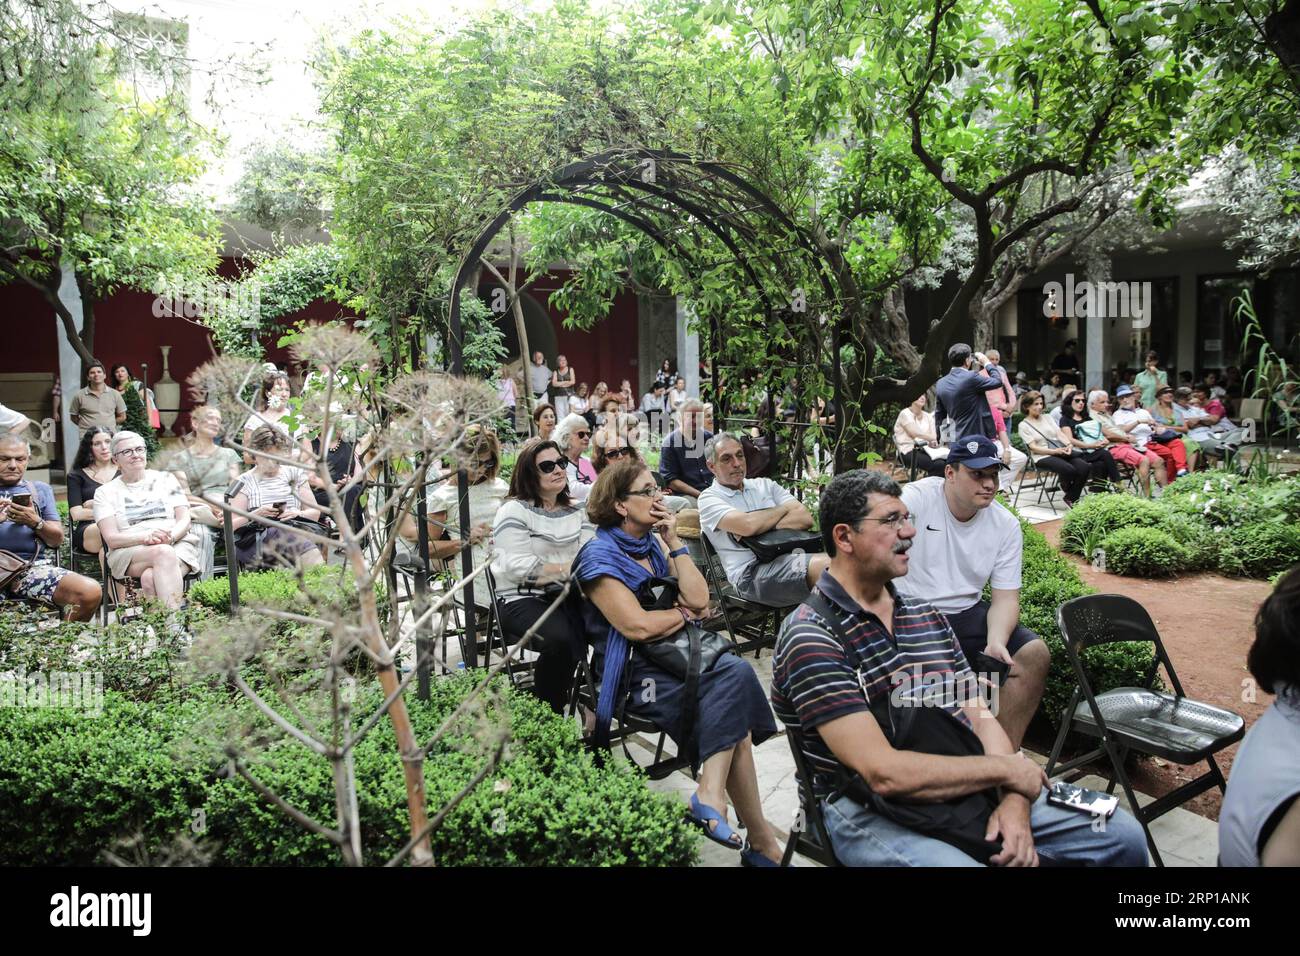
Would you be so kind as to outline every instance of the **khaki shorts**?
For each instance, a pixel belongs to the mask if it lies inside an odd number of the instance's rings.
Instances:
[[[202,568],[202,561],[195,529],[191,528],[190,532],[179,542],[173,546],[178,558],[182,564],[183,574],[198,573]],[[107,562],[109,570],[113,577],[120,580],[127,577],[128,568],[137,555],[150,546],[145,544],[131,547],[109,550]]]

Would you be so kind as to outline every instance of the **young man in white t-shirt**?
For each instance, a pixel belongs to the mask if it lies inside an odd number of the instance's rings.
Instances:
[[[731,538],[748,537],[776,529],[808,530],[814,519],[800,501],[768,478],[746,478],[746,462],[742,443],[730,433],[720,432],[704,444],[705,461],[715,481],[698,496],[700,525],[721,560],[727,578],[743,598],[776,607],[786,607],[803,603],[823,571],[831,565],[828,555],[793,552],[760,564],[753,552]]]
[[[998,665],[981,660],[981,655],[1010,666],[999,693],[997,718],[1015,747],[1019,747],[1027,726],[1040,703],[1051,656],[1040,636],[1019,624],[1023,538],[1017,518],[995,500],[1001,463],[999,446],[983,435],[970,435],[952,443],[943,478],[931,477],[906,484],[902,496],[917,529],[907,575],[894,580],[900,593],[930,603],[946,616],[975,672],[992,672]],[[981,600],[984,584],[991,584],[992,601]]]

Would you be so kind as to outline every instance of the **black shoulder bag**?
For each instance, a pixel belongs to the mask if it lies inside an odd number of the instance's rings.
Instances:
[[[998,791],[992,788],[938,802],[920,802],[905,798],[885,798],[873,792],[861,776],[842,767],[830,801],[844,794],[869,810],[911,831],[945,842],[984,864],[1001,850],[1001,842],[984,840],[989,819],[999,802]],[[899,706],[889,699],[873,701],[868,697],[868,704],[882,731],[895,749],[948,756],[984,756],[983,745],[974,732],[940,706]],[[844,633],[837,613],[821,593],[814,590],[805,603],[829,623],[852,666],[856,669],[862,664]]]
[[[824,551],[824,545],[820,531],[784,529],[774,529],[749,537],[736,537],[736,541],[754,553],[759,563],[769,562],[780,556],[799,551],[810,553],[820,553]]]

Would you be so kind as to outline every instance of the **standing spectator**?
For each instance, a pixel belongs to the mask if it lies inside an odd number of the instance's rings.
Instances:
[[[581,545],[593,534],[582,510],[571,504],[562,453],[554,441],[537,441],[524,445],[515,462],[508,497],[497,512],[492,537],[498,554],[493,564],[500,623],[505,634],[514,644],[530,630],[553,604],[546,588],[565,581]],[[567,704],[577,661],[584,654],[583,627],[575,601],[565,601],[542,623],[528,648],[541,654],[535,670],[532,692],[559,714]]]
[[[253,455],[250,451],[253,433],[259,428],[266,425],[276,428],[292,441],[292,437],[283,421],[291,412],[289,401],[291,390],[288,375],[282,371],[272,370],[265,375],[254,406],[256,410],[244,423],[243,432],[244,461],[247,465],[253,463]]]
[[[1234,758],[1219,821],[1219,863],[1223,866],[1300,866],[1300,758],[1300,568],[1294,568],[1282,578],[1258,610],[1255,621],[1256,636],[1247,656],[1247,667],[1261,689],[1276,696],[1274,702],[1251,727]]]
[[[697,399],[687,399],[681,407],[681,426],[669,434],[662,445],[659,470],[669,490],[694,502],[713,481],[713,476],[705,463],[704,448],[713,435],[703,427],[703,404]]]
[[[945,433],[945,421],[952,420],[952,430],[955,435],[981,434],[995,441],[999,434],[993,415],[993,406],[985,394],[1002,388],[1001,380],[986,373],[982,375],[971,369],[974,360],[969,346],[959,342],[949,349],[950,372],[936,383],[936,425],[941,442]],[[1011,447],[1007,437],[1002,450],[1002,461],[1011,467],[998,476],[1002,489],[1007,492],[1027,464],[1027,456]]]
[[[1168,376],[1166,372],[1159,368],[1159,355],[1154,351],[1148,351],[1145,356],[1145,368],[1135,376],[1133,384],[1140,394],[1139,403],[1141,407],[1148,408],[1155,403],[1156,392],[1159,387],[1168,385]]]
[[[674,381],[671,388],[667,394],[667,401],[670,411],[675,415],[679,412],[683,404],[688,399],[688,394],[686,388],[686,382],[684,377],[678,376]]]
[[[1040,390],[1045,403],[1045,407],[1049,412],[1054,408],[1058,408],[1063,398],[1061,386],[1062,380],[1059,372],[1052,372]]]
[[[933,476],[943,476],[945,463],[949,448],[938,443],[933,414],[925,410],[927,394],[921,393],[908,408],[901,409],[893,427],[893,437],[898,453],[898,461],[902,466]]]
[[[152,389],[146,388],[141,381],[132,379],[126,365],[119,363],[112,366],[109,372],[109,384],[121,394],[128,407],[128,417],[130,417],[130,400],[126,397],[131,389],[140,400],[143,409],[144,419],[137,423],[142,427],[146,424],[154,430],[160,429],[162,424]],[[131,428],[133,423],[126,426]]]
[[[665,358],[659,370],[657,371],[655,381],[663,384],[666,389],[670,388],[676,378],[672,371],[670,359]]]
[[[563,454],[565,473],[569,483],[569,497],[576,503],[585,503],[596,477],[596,472],[591,462],[583,457],[589,446],[592,432],[590,426],[582,415],[571,414],[564,417],[555,428],[553,439]]]
[[[1016,395],[1005,368],[1000,363],[1000,352],[996,349],[989,349],[986,354],[987,361],[986,370],[990,376],[999,378],[1003,386],[1003,392],[999,409],[1003,414],[1008,423],[1016,408]]]
[[[338,431],[333,431],[333,442],[324,451],[329,480],[337,493],[342,494],[342,502],[349,526],[355,532],[360,530],[363,524],[363,517],[360,507],[360,497],[365,489],[363,481],[352,484],[352,480],[362,468],[354,442],[348,440]],[[315,463],[322,457],[322,438],[318,437],[312,440],[311,447],[312,458],[307,462],[308,483],[312,487],[314,499],[323,513],[333,517],[332,507],[325,483],[317,471]],[[351,483],[346,492],[342,490]]]
[[[1116,462],[1123,463],[1136,469],[1145,495],[1151,497],[1151,471],[1155,471],[1158,486],[1168,484],[1164,461],[1153,451],[1138,450],[1136,440],[1130,433],[1140,423],[1135,419],[1125,427],[1119,426],[1108,412],[1109,404],[1106,390],[1098,389],[1088,393],[1088,410],[1091,422],[1087,425],[1067,420],[1066,412],[1062,412],[1062,426],[1070,429],[1076,441],[1081,437],[1089,446],[1100,436],[1108,442],[1107,449]]]
[[[111,452],[121,474],[96,490],[93,507],[94,518],[108,550],[107,565],[114,578],[139,577],[144,593],[175,609],[182,603],[185,574],[201,571],[200,540],[192,525],[189,502],[175,477],[169,473],[146,469],[146,446],[143,437],[125,429],[113,435]]]
[[[97,425],[113,431],[126,420],[126,406],[122,396],[117,390],[108,387],[103,363],[96,360],[87,369],[87,385],[74,393],[69,406],[69,415],[83,436],[93,426]]]
[[[516,431],[516,415],[518,401],[515,386],[515,381],[508,364],[502,363],[499,368],[498,398],[505,411],[506,418],[512,431]]]
[[[83,437],[67,479],[69,517],[73,524],[72,549],[85,553],[96,554],[101,550],[102,541],[93,517],[93,500],[98,488],[116,477],[118,472],[111,453],[112,432],[100,426],[93,426]]]
[[[1085,483],[1093,472],[1093,467],[1073,450],[1070,437],[1059,429],[1050,417],[1042,414],[1044,405],[1041,394],[1031,390],[1020,400],[1025,416],[1018,425],[1018,432],[1032,456],[1038,469],[1059,475],[1065,505],[1070,508],[1079,500]]]
[[[1061,383],[1079,385],[1078,377],[1079,371],[1075,340],[1069,340],[1065,344],[1061,353],[1057,354],[1050,363],[1050,370],[1061,372]]]
[[[1186,449],[1178,438],[1162,441],[1157,440],[1154,419],[1148,411],[1137,406],[1137,393],[1130,385],[1121,385],[1115,396],[1120,400],[1120,408],[1114,412],[1113,419],[1116,425],[1127,430],[1134,441],[1135,447],[1140,451],[1151,451],[1159,455],[1165,465],[1166,476],[1170,481],[1187,473]]]
[[[25,479],[25,473],[30,457],[30,444],[22,435],[0,432],[0,548],[31,564],[0,592],[0,600],[32,600],[52,604],[64,610],[72,621],[90,621],[98,608],[102,594],[100,585],[91,579],[54,565],[47,555],[56,554],[64,539],[63,525],[58,513],[52,489],[47,483]]]
[[[991,411],[996,439],[1003,449],[1010,470],[1005,476],[999,475],[1002,490],[1008,492],[1026,467],[1028,458],[1011,444],[1008,426],[1015,407],[1006,400],[1011,391],[1004,374],[999,372],[1000,366],[981,353],[975,353],[976,368],[981,376],[1001,381],[1002,389],[985,392]]]
[[[556,411],[550,404],[542,402],[536,405],[533,411],[533,420],[537,435],[543,441],[551,440],[557,421]]]
[[[538,404],[547,402],[547,392],[552,382],[552,373],[546,364],[542,351],[535,351],[533,355],[532,364],[529,369],[529,381],[534,400]]]
[[[576,371],[569,366],[566,356],[561,354],[557,356],[557,367],[553,372],[551,378],[551,393],[556,412],[558,418],[564,418],[569,412],[568,403],[576,384]]]

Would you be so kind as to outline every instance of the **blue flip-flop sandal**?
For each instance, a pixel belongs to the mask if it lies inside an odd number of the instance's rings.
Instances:
[[[710,806],[702,804],[694,793],[690,799],[690,817],[693,822],[702,828],[707,838],[714,842],[734,850],[740,851],[744,849],[744,843],[730,839],[740,837],[728,824],[724,816]],[[710,823],[716,821],[716,827],[711,827]]]

